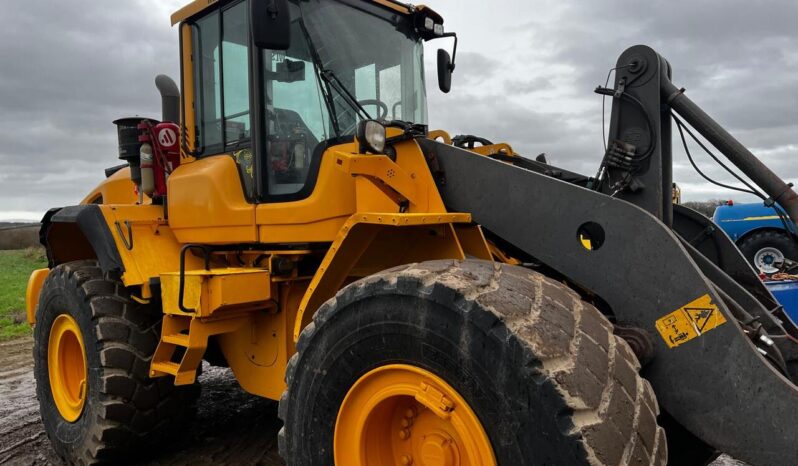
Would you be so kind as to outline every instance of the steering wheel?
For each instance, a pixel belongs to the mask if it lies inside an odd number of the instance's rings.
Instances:
[[[384,120],[388,113],[388,108],[387,104],[377,99],[364,99],[357,102],[362,106],[374,105],[378,107],[378,114],[377,119]]]

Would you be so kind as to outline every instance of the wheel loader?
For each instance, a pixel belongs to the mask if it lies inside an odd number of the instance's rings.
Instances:
[[[35,375],[44,428],[56,453],[72,464],[128,461],[153,442],[183,435],[197,407],[202,363],[228,367],[244,391],[279,402],[279,452],[288,465],[705,465],[723,451],[754,465],[798,465],[795,429],[798,424],[798,331],[727,236],[707,218],[672,201],[672,146],[674,121],[685,147],[700,134],[794,220],[798,219],[797,194],[671,82],[671,64],[648,46],[631,46],[618,59],[613,82],[595,90],[612,104],[606,147],[597,146],[595,176],[580,175],[518,153],[509,145],[473,135],[454,136],[428,127],[422,51],[427,40],[454,46],[437,52],[438,88],[450,91],[458,40],[432,8],[384,0],[195,0],[170,17],[180,37],[180,84],[162,75],[155,79],[163,101],[160,120],[133,116],[115,121],[122,162],[78,205],[51,209],[42,220],[41,237],[50,265],[31,274],[27,292],[27,316],[34,328]]]

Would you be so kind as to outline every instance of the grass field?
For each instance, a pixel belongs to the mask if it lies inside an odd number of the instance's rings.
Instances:
[[[35,269],[46,267],[46,260],[43,249],[32,248],[23,250],[12,250],[0,251],[0,339],[7,339],[11,337],[30,334],[30,328],[26,321],[25,310],[25,291],[29,275]]]

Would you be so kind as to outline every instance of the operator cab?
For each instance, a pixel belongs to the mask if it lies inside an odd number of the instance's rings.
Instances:
[[[236,161],[246,197],[250,202],[277,202],[303,199],[312,193],[322,154],[328,146],[352,141],[361,120],[399,121],[427,125],[427,110],[423,62],[423,40],[444,36],[440,17],[426,7],[415,8],[387,1],[323,0],[298,1],[238,0],[217,3],[198,12],[197,1],[172,16],[174,21],[182,21],[184,154],[199,158],[229,153]],[[272,36],[272,47],[264,47],[262,36]],[[283,37],[274,37],[280,30],[288,31]]]

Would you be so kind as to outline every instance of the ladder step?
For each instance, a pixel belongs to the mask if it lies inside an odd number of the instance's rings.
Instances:
[[[177,376],[179,369],[180,365],[178,363],[167,361],[160,361],[158,362],[153,362],[151,366],[151,370],[156,372],[160,372]]]
[[[171,334],[162,336],[162,341],[171,344],[178,346],[187,347],[189,346],[189,335],[185,334]]]

